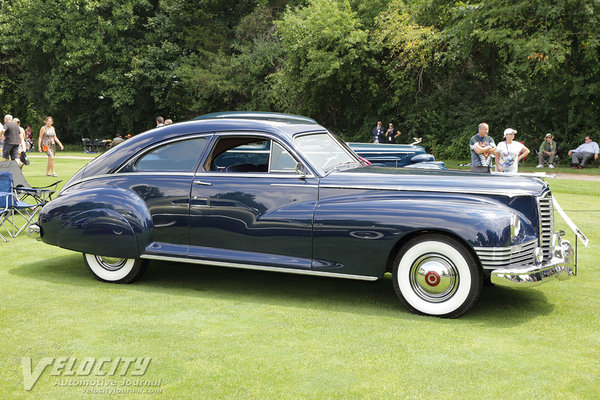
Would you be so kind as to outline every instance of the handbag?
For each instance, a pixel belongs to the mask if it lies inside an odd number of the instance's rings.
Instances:
[[[29,161],[25,151],[24,151],[22,152],[21,152],[19,157],[21,162],[25,165],[30,165],[30,161]]]

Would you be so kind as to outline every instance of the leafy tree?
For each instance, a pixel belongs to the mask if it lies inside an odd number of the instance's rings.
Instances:
[[[325,125],[352,134],[355,129],[364,125],[365,118],[375,114],[379,99],[380,88],[378,83],[379,63],[377,56],[379,52],[379,42],[363,25],[348,1],[313,0],[305,7],[289,10],[277,24],[285,54],[285,59],[281,68],[273,77],[276,105],[283,110],[310,115]]]

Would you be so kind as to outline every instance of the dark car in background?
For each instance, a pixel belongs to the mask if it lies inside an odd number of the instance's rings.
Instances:
[[[350,142],[348,144],[352,150],[375,166],[394,167],[402,167],[428,169],[436,169],[438,170],[447,169],[444,162],[440,161],[436,161],[434,156],[426,152],[424,147],[416,144],[392,144],[364,143]]]
[[[481,175],[458,171],[441,171],[369,166],[341,140],[321,126],[305,119],[275,114],[270,118],[255,118],[250,115],[234,117],[212,117],[160,127],[135,136],[93,160],[72,177],[57,197],[43,208],[39,216],[40,236],[45,243],[81,252],[86,265],[98,280],[124,284],[138,279],[148,261],[156,260],[373,281],[391,272],[393,285],[400,301],[412,312],[455,318],[474,306],[488,277],[493,284],[511,287],[532,287],[555,278],[566,279],[575,272],[572,245],[554,231],[552,194],[543,180],[516,176]]]

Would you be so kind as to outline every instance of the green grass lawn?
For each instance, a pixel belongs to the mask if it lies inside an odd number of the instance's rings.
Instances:
[[[266,399],[327,398],[352,399],[598,399],[600,376],[600,266],[600,182],[553,180],[549,183],[561,205],[591,240],[590,247],[579,246],[579,276],[564,282],[553,282],[538,288],[520,291],[486,286],[476,307],[458,320],[446,320],[407,313],[396,298],[390,277],[372,283],[151,261],[148,270],[139,282],[128,286],[99,283],[88,273],[80,254],[47,245],[23,235],[0,245],[0,399],[57,399],[108,398],[104,395],[86,395],[77,382],[121,382],[123,377],[71,376],[71,386],[59,386],[69,377],[52,375],[49,366],[31,391],[24,391],[22,357],[31,357],[34,368],[43,357],[109,358],[126,357],[151,357],[151,362],[144,376],[125,376],[134,382],[154,381],[161,394],[120,394],[115,398]],[[34,158],[24,172],[33,185],[49,184],[56,179],[45,176],[45,158]],[[86,160],[56,159],[56,169],[61,179],[68,179]],[[568,230],[557,213],[556,228]]]
[[[564,173],[569,173],[587,175],[600,175],[600,167],[598,166],[598,162],[593,162],[588,166],[580,170],[570,168],[570,159],[561,160],[560,166],[552,169],[546,167],[537,169],[537,158],[534,160],[530,158],[525,163],[523,166],[519,166],[519,172],[525,172],[529,173],[536,172],[546,172],[547,174]],[[462,164],[470,163],[470,160],[446,160],[445,163],[448,168],[455,169],[470,170],[470,166],[463,166]]]

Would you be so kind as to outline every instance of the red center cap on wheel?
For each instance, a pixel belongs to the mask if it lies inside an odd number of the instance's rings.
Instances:
[[[425,275],[425,279],[428,285],[433,286],[437,286],[440,282],[440,276],[437,272],[431,271]]]

